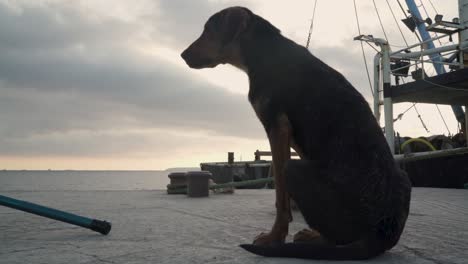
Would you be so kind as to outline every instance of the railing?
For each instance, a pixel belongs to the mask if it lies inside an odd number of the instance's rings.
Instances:
[[[272,156],[272,155],[271,151],[261,151],[257,150],[254,152],[255,160],[255,161],[259,161],[262,155],[263,156]],[[291,152],[291,156],[295,156],[298,157],[299,155],[295,152]]]

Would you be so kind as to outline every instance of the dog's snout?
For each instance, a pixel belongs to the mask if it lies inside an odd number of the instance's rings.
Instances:
[[[205,54],[198,48],[192,44],[192,45],[185,50],[181,53],[181,56],[186,63],[190,68],[199,69],[210,67],[213,67],[217,64],[213,64],[213,59],[208,56]]]
[[[197,54],[189,47],[181,53],[181,56],[182,58],[189,67],[194,68],[197,66],[197,61],[199,60]]]
[[[182,59],[187,62],[189,57],[189,49],[185,49],[181,54]]]

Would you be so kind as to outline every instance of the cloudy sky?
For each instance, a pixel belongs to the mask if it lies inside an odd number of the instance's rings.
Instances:
[[[200,34],[204,23],[210,15],[223,8],[235,5],[245,6],[272,22],[288,37],[301,44],[305,44],[311,19],[314,0],[281,1],[261,0],[137,0],[133,1],[103,0],[84,1],[0,0],[0,169],[125,169],[129,170],[158,169],[183,166],[197,166],[200,162],[225,160],[228,151],[235,151],[237,160],[252,160],[255,149],[268,150],[268,144],[262,128],[247,100],[248,83],[245,74],[229,66],[197,71],[189,69],[180,58],[179,53]],[[352,1],[319,1],[310,50],[314,54],[343,73],[370,102],[371,97],[359,44],[351,39],[358,34]],[[383,36],[371,0],[357,0],[362,33]],[[396,46],[405,45],[385,1],[376,0],[391,43]],[[418,136],[427,134],[412,109],[394,127],[403,135]],[[420,105],[418,109],[432,134],[447,132],[434,106]],[[436,8],[448,18],[457,16],[456,0],[432,0]],[[456,123],[448,107],[441,107],[452,133],[456,132]],[[398,18],[404,17],[394,0],[390,1]],[[432,18],[435,13],[428,0],[422,0]],[[375,52],[366,46],[367,59],[370,65]],[[407,108],[407,103],[395,107],[395,116]],[[406,31],[409,42],[414,43],[416,38]]]

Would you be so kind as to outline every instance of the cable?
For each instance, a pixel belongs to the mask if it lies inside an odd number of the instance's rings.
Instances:
[[[414,108],[417,114],[418,114],[418,118],[420,119],[422,125],[426,131],[427,133],[431,133],[430,132],[422,118],[419,111],[418,110],[416,106],[414,106]]]
[[[459,88],[455,87],[451,87],[443,85],[438,84],[427,80],[426,79],[422,79],[422,81],[426,82],[433,85],[443,88],[453,90],[465,92],[468,92],[468,89],[465,88],[465,89],[461,87]]]
[[[369,70],[366,57],[365,55],[364,46],[361,40],[360,43],[363,59],[366,70],[368,80],[371,94],[374,95],[374,90],[372,84],[371,78],[369,72]],[[362,35],[361,32],[359,18],[356,5],[356,0],[353,0],[355,13],[356,21],[359,35]]]
[[[439,113],[440,117],[441,117],[446,128],[448,132],[448,135],[451,135],[451,133],[445,120],[445,118],[444,118],[438,105],[437,104],[435,105]]]
[[[398,5],[399,3],[400,8],[405,16],[407,17],[405,18],[408,18],[408,14],[407,16],[406,12],[401,3],[400,0],[397,0]]]
[[[386,0],[388,6],[390,10],[396,24],[400,32],[405,43],[408,48],[409,46],[409,45],[400,26],[397,20],[394,12],[388,0]]]
[[[429,133],[429,131],[426,126],[419,112],[416,107],[416,103],[412,103],[414,104],[404,112],[398,116],[399,119],[410,109],[414,107],[415,111],[416,111],[421,122],[426,131]],[[459,89],[445,86],[434,83],[431,82],[424,79],[422,80],[426,82],[440,87],[442,87],[448,89],[459,90],[464,91],[468,91],[464,89]],[[442,114],[438,105],[436,103],[436,107],[438,111],[449,134],[450,135],[451,133],[449,129],[445,119]],[[431,17],[430,16],[422,0],[420,0],[420,4],[423,8],[427,17]],[[408,20],[408,18],[409,18],[400,2],[400,0],[397,0],[398,4],[399,4],[400,8]],[[438,12],[431,0],[428,0],[429,2],[436,14],[438,14]],[[392,12],[395,21],[397,20],[396,19],[392,9],[388,1],[389,0],[386,0],[389,7]],[[419,36],[416,32],[414,32],[419,41],[421,42],[421,40]],[[438,41],[441,46],[442,46],[441,40],[439,38]],[[398,26],[399,29],[402,35],[403,36],[404,36],[402,32],[400,27]],[[435,36],[438,37],[438,33],[435,33]],[[408,44],[405,39],[405,43],[408,45]],[[442,57],[442,54],[439,54],[440,57]],[[402,81],[404,82],[403,78]],[[374,4],[375,6],[375,1]]]
[[[406,111],[406,113],[409,109],[414,108],[423,127],[426,131],[428,133],[430,132],[427,127],[423,119],[422,118],[422,117],[416,106],[417,103],[413,103],[413,105]],[[404,85],[406,83],[403,78],[402,81]]]
[[[401,9],[403,13],[406,18],[406,19],[410,19],[410,18],[403,7],[400,1],[401,0],[397,0],[398,4],[399,4],[400,8]],[[421,42],[422,41],[418,34],[417,34],[415,30],[414,33],[419,42]]]
[[[381,54],[381,51],[377,50],[377,48],[376,48],[371,44],[367,41],[364,42],[370,46],[370,47],[376,51],[376,53]]]
[[[418,103],[413,103],[412,106],[411,106],[407,109],[401,113],[399,114],[398,114],[397,118],[396,118],[392,121],[395,122],[402,119],[405,114],[414,107],[416,107],[414,106]]]
[[[417,104],[418,103],[413,103],[411,107],[410,107],[401,114],[406,114],[406,112],[407,112]]]
[[[437,15],[438,14],[439,14],[438,10],[436,9],[432,1],[430,0],[429,0],[430,4]]]
[[[404,147],[413,142],[420,142],[424,144],[429,147],[432,151],[436,151],[436,148],[430,142],[425,139],[421,138],[411,138],[403,143],[400,147],[400,151],[403,151]]]
[[[386,40],[388,41],[386,42],[389,42],[388,39],[387,35],[382,22],[379,11],[378,10],[377,6],[375,2],[375,0],[372,0],[374,5],[375,10],[378,17],[379,22],[383,32]]]
[[[427,17],[431,17],[430,16],[423,2],[421,1],[423,0],[420,0],[420,4],[422,7]],[[442,43],[440,39],[437,39],[439,43],[440,46],[442,46]],[[434,33],[437,38],[439,37],[437,33],[435,31]]]
[[[312,33],[313,33],[314,24],[316,9],[317,4],[318,0],[315,0],[315,2],[313,10],[313,14],[311,24],[309,30],[308,38],[307,40],[306,47],[308,50],[310,42]]]

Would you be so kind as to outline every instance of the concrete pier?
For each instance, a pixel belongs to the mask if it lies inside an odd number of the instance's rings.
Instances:
[[[165,191],[65,191],[1,192],[4,195],[37,203],[79,214],[112,222],[113,228],[110,234],[106,236],[81,228],[0,206],[0,263],[10,264],[37,263],[74,263],[173,263],[285,263],[285,259],[271,259],[255,256],[239,248],[238,244],[251,242],[257,234],[270,228],[274,218],[274,190],[237,190],[233,195],[214,194],[207,198],[192,199],[184,195],[167,195]],[[411,208],[411,212],[406,229],[399,244],[389,252],[367,263],[407,263],[428,264],[437,263],[460,264],[468,262],[468,190],[414,188]],[[296,211],[290,230],[291,235],[305,227],[304,222]],[[335,263],[330,262],[299,260],[287,260],[287,263]]]

